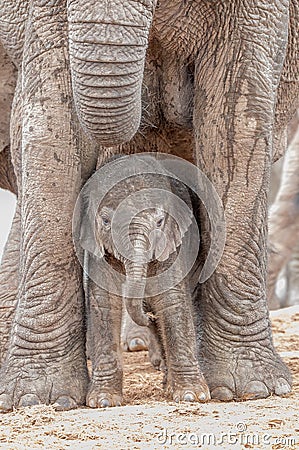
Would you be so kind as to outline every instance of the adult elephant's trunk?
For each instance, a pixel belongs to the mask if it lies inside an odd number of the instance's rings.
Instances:
[[[68,0],[69,46],[72,81],[76,107],[80,122],[85,130],[102,145],[113,146],[131,139],[137,130],[140,122],[141,114],[141,89],[145,57],[148,41],[148,36],[156,0],[101,0],[97,1],[73,0]]]
[[[149,317],[145,313],[143,307],[143,302],[145,291],[146,280],[147,272],[147,263],[143,261],[142,255],[140,252],[140,262],[136,254],[134,261],[128,261],[125,263],[126,275],[126,281],[123,286],[123,297],[125,301],[125,305],[128,312],[134,322],[141,326],[149,326]]]

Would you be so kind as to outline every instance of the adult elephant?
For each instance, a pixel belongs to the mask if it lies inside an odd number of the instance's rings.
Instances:
[[[0,188],[7,190],[16,194],[17,190],[16,179],[11,159],[10,148],[10,139],[9,135],[11,107],[16,83],[16,69],[10,61],[3,47],[0,42],[0,84],[1,88],[0,107]],[[19,226],[19,212],[17,208],[12,229],[10,233],[10,239],[6,246],[2,261],[0,277],[0,333],[1,337],[0,358],[0,364],[3,359],[8,345],[8,338],[16,303],[17,283],[16,268],[18,264]]]
[[[299,227],[298,193],[299,183],[298,167],[299,165],[299,142],[298,119],[297,120],[297,127],[294,127],[290,144],[286,153],[281,176],[281,182],[275,200],[271,206],[269,217],[269,246],[270,252],[269,256],[268,277],[268,283],[269,305],[270,309],[276,309],[280,306],[279,301],[275,293],[276,284],[279,274],[284,267],[289,263],[289,268],[290,292],[287,293],[290,302],[294,304],[298,298],[298,249]]]
[[[161,151],[171,152],[195,162],[212,181],[223,201],[227,223],[227,240],[222,259],[212,277],[197,290],[199,357],[213,398],[224,400],[268,397],[270,393],[287,394],[291,384],[289,372],[273,348],[265,290],[267,221],[267,201],[270,167],[274,151],[279,154],[283,151],[286,125],[295,110],[298,96],[298,1],[276,0],[270,4],[263,0],[219,2],[205,0],[169,1],[140,0],[92,2],[68,0],[8,2],[1,0],[0,38],[20,71],[13,109],[21,108],[22,115],[13,114],[12,152],[15,160],[21,153],[21,162],[16,169],[21,208],[21,230],[18,302],[8,353],[0,377],[0,407],[4,412],[15,406],[40,402],[54,403],[65,409],[84,403],[87,383],[82,312],[82,279],[72,244],[71,218],[76,198],[83,181],[93,172],[99,148],[103,158],[112,152]],[[144,107],[141,121],[141,103]]]

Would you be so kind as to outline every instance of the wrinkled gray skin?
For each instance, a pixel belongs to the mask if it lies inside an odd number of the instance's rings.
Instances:
[[[16,268],[18,267],[19,249],[19,231],[20,223],[19,204],[16,211],[12,227],[8,241],[5,248],[1,266],[0,279],[0,334],[1,338],[0,355],[0,364],[2,361],[8,346],[8,339],[11,323],[15,309],[17,289],[17,277]],[[15,88],[17,72],[0,43],[0,84],[3,88],[0,98],[0,188],[7,190],[15,194],[17,193],[16,179],[11,159],[9,130],[11,107]]]
[[[104,198],[99,207],[96,216],[96,224],[97,258],[105,258],[117,270],[121,270],[126,276],[124,287],[124,304],[132,319],[140,325],[148,326],[149,337],[156,348],[156,362],[166,368],[166,394],[176,401],[207,401],[210,397],[208,387],[200,370],[197,355],[195,328],[193,320],[193,309],[191,293],[195,287],[190,275],[178,284],[174,280],[171,288],[155,297],[151,295],[146,281],[148,277],[158,275],[169,267],[177,256],[177,248],[181,246],[184,235],[188,230],[188,226],[180,229],[175,221],[167,212],[170,206],[165,198],[165,191],[170,191],[189,205],[191,215],[192,207],[187,188],[179,183],[162,176],[147,174],[133,177],[117,184]],[[89,301],[90,309],[88,313],[90,329],[91,355],[93,369],[92,378],[87,399],[87,405],[93,407],[114,406],[122,403],[122,367],[120,349],[122,298],[103,290],[90,280],[89,293]],[[134,216],[133,211],[136,206],[136,200],[129,202],[126,211],[132,218],[129,228],[129,236],[123,231],[118,243],[124,245],[128,238],[132,244],[134,261],[122,256],[112,234],[113,217],[119,204],[137,191],[141,197],[140,205],[149,205],[150,193],[144,189],[163,189],[155,208],[148,208]],[[104,336],[102,319],[97,312],[105,307],[111,316],[111,322],[107,324]],[[153,173],[161,172],[163,167],[151,156],[146,163]],[[113,383],[107,390],[107,373],[110,365],[114,372]],[[100,270],[97,261],[90,259],[89,264],[89,270]],[[126,218],[122,216],[117,225],[121,230],[125,230]],[[147,252],[151,253],[151,261],[142,263],[146,257]],[[84,248],[84,232],[80,237]],[[162,354],[158,355],[160,342]],[[165,366],[161,360],[165,357]],[[163,234],[165,241],[160,241]],[[90,264],[96,264],[91,269]],[[88,205],[84,210],[89,211]],[[180,207],[176,204],[176,211]],[[129,293],[135,294],[132,298]]]
[[[288,302],[291,304],[298,302],[298,253],[299,231],[299,207],[298,203],[299,181],[299,123],[297,118],[292,134],[281,172],[281,182],[275,199],[271,206],[269,214],[269,251],[268,282],[269,304],[270,309],[276,309],[282,306],[275,292],[275,288],[278,276],[282,269],[288,264],[289,279],[290,283],[288,295]]]
[[[152,335],[149,331],[149,327],[140,327],[132,320],[130,316],[127,312],[126,308],[124,308],[122,318],[121,343],[123,350],[129,352],[142,351],[149,350],[149,358],[153,365],[155,367],[159,369],[161,364],[160,348],[156,346],[156,342],[151,340]]]
[[[11,152],[17,179],[20,210],[20,229],[17,306],[8,351],[0,372],[0,409],[6,412],[17,406],[38,403],[56,403],[62,410],[86,403],[87,375],[84,338],[82,276],[72,245],[72,214],[80,187],[94,170],[99,151],[103,160],[115,152],[161,151],[173,153],[194,162],[211,180],[223,201],[227,222],[227,238],[222,260],[209,280],[197,290],[197,306],[199,359],[213,398],[221,400],[260,398],[289,392],[291,383],[289,372],[273,348],[266,298],[267,199],[271,161],[285,150],[286,126],[298,106],[298,1],[235,0],[227,3],[203,0],[161,0],[157,6],[153,0],[111,0],[107,1],[57,0],[46,2],[27,0],[11,2],[0,0],[0,39],[19,71],[11,127]],[[1,296],[3,303],[13,290],[4,286]],[[112,373],[106,372],[108,392]],[[201,225],[209,230],[204,216]],[[106,318],[100,306],[99,316]]]

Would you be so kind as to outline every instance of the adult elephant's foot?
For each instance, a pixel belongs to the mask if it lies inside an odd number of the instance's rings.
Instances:
[[[23,361],[11,361],[3,367],[0,372],[0,413],[10,412],[14,408],[29,406],[40,404],[53,404],[57,410],[69,410],[85,404],[85,399],[87,387],[87,369],[82,365],[79,369],[77,364],[72,364],[66,356],[66,361],[57,365],[52,361],[51,366],[32,359],[30,363]]]
[[[176,374],[172,374],[167,376],[168,380],[167,379],[166,392],[167,396],[172,398],[176,402],[207,402],[211,398],[208,386],[205,380],[203,375],[201,373],[193,374],[187,374],[183,375],[183,373]]]
[[[93,372],[92,379],[89,386],[88,393],[86,399],[86,405],[92,408],[101,408],[117,406],[121,406],[123,401],[122,392],[122,370],[119,369],[112,373],[102,370],[94,370]]]
[[[260,348],[246,352],[233,352],[225,359],[207,358],[202,361],[202,368],[211,392],[211,398],[219,401],[244,400],[248,400],[266,398],[272,394],[281,395],[285,395],[290,392],[292,383],[290,373],[287,367],[276,352],[268,350],[264,351]]]

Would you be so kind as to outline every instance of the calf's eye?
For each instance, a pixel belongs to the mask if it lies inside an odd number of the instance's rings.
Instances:
[[[110,220],[109,218],[104,216],[103,218],[102,216],[102,222],[104,226],[106,226],[110,225]]]

